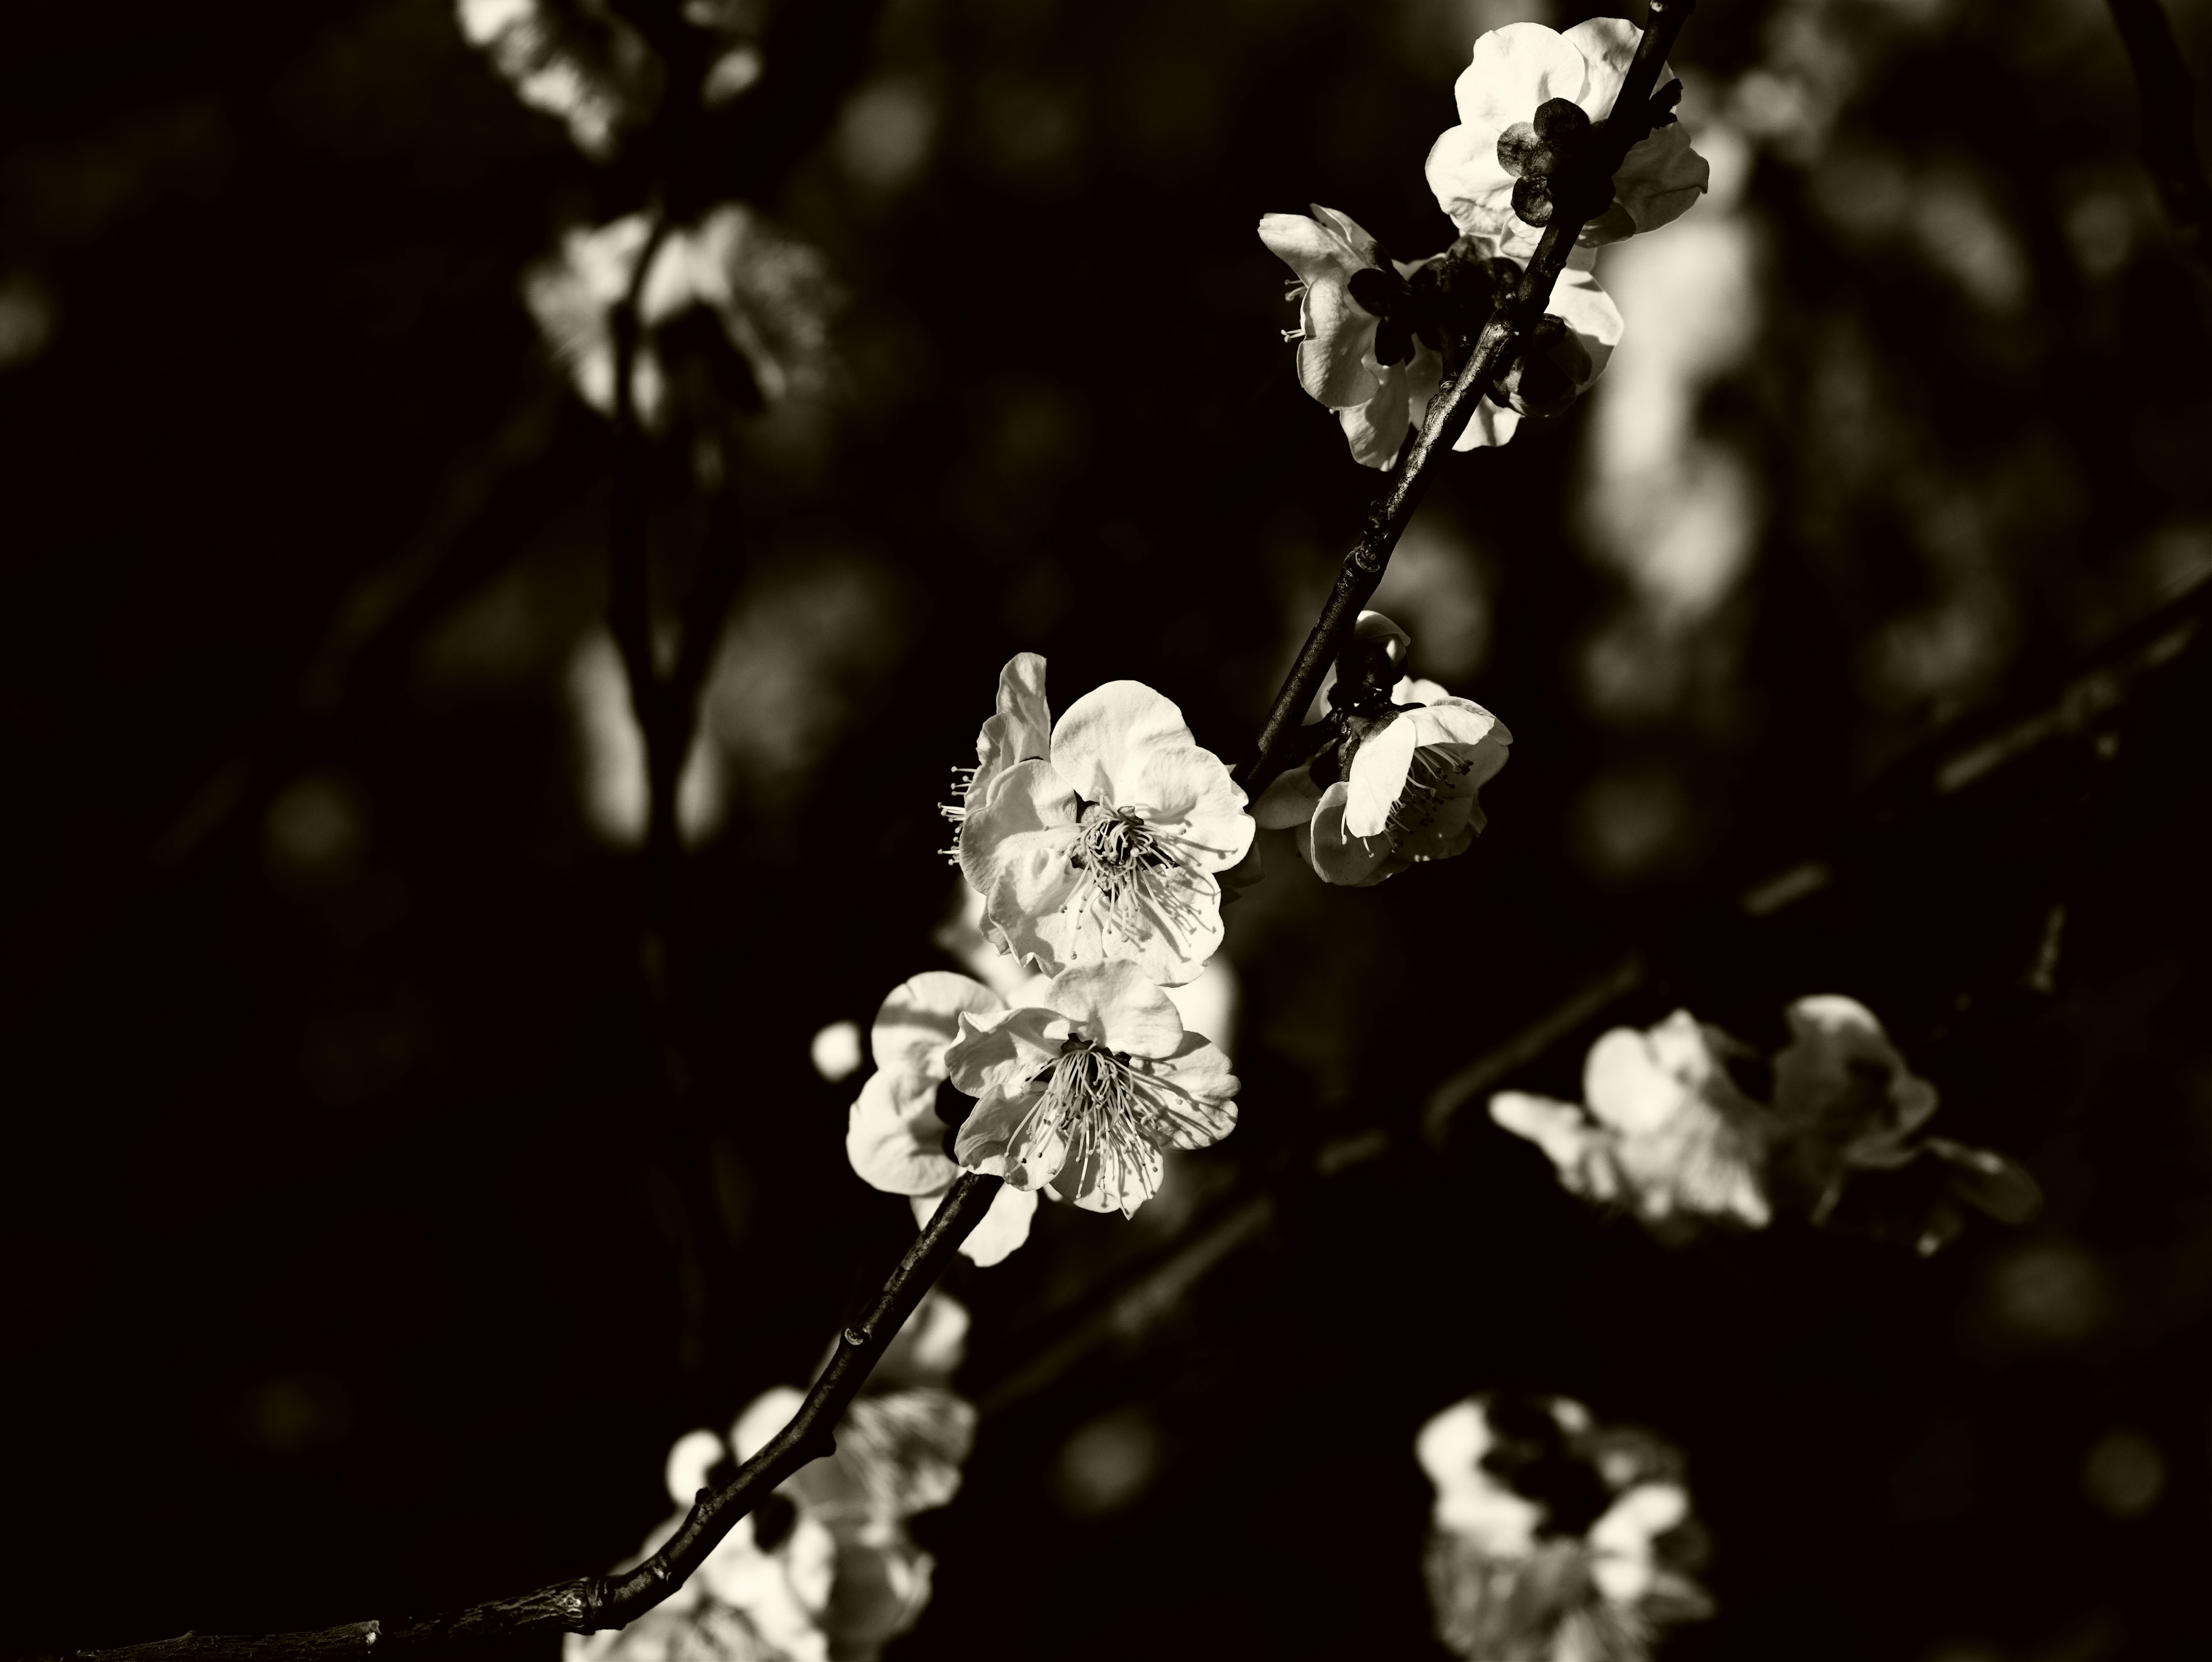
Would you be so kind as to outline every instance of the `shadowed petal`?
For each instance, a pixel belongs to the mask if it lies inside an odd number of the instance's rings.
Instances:
[[[1301,850],[1318,875],[1328,883],[1354,886],[1371,886],[1391,874],[1385,868],[1391,849],[1387,837],[1358,838],[1348,837],[1343,825],[1350,789],[1341,780],[1327,788],[1305,832]]]
[[[1050,1063],[1060,1052],[1072,1025],[1054,1010],[1032,1008],[1012,1012],[984,1027],[969,1019],[946,1055],[945,1064],[953,1085],[969,1095],[981,1098],[1006,1091]]]
[[[849,1110],[846,1144],[848,1160],[855,1172],[875,1189],[910,1196],[941,1191],[957,1174],[957,1167],[941,1150],[944,1126],[934,1112],[934,1090],[925,1088],[915,1095],[902,1097],[894,1089],[894,1075],[882,1070],[870,1076]]]
[[[881,1005],[871,1032],[872,1052],[878,1070],[897,1076],[902,1088],[918,1081],[935,1082],[947,1077],[944,1051],[959,1033],[959,1017],[963,1012],[981,1020],[1006,1009],[1005,1001],[979,983],[955,972],[932,971],[911,977],[891,992]]]
[[[1285,829],[1308,822],[1322,793],[1314,782],[1310,766],[1302,766],[1283,772],[1267,787],[1251,810],[1257,825],[1269,829]]]
[[[1052,1007],[1077,1024],[1079,1032],[1112,1050],[1139,1056],[1164,1057],[1172,1054],[1184,1037],[1181,1017],[1172,1000],[1138,965],[1123,959],[1071,967],[1054,980],[1049,997]]]
[[[963,1243],[958,1251],[980,1267],[995,1266],[1027,1242],[1038,1202],[1037,1192],[1002,1186],[982,1220]],[[911,1202],[918,1226],[926,1226],[941,1200],[941,1196],[915,1196]]]

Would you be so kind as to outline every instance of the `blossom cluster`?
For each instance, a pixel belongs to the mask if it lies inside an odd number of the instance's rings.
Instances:
[[[1418,1436],[1415,1453],[1436,1492],[1425,1565],[1438,1639],[1455,1653],[1482,1662],[1645,1662],[1662,1629],[1711,1615],[1712,1603],[1693,1576],[1704,1553],[1704,1535],[1692,1517],[1680,1453],[1660,1439],[1635,1428],[1600,1427],[1581,1403],[1566,1397],[1489,1392],[1459,1402],[1430,1419]]]
[[[1585,1198],[1628,1208],[1663,1238],[1681,1238],[1708,1220],[1763,1228],[1780,1208],[1806,1215],[1815,1226],[1850,1225],[1881,1235],[1904,1233],[1923,1256],[1941,1249],[1964,1228],[1963,1204],[2009,1223],[2032,1216],[2041,1199],[2033,1178],[2013,1160],[1924,1131],[1939,1103],[1936,1086],[1913,1074],[1871,1011],[1847,996],[1820,995],[1796,1000],[1784,1013],[1792,1039],[1762,1068],[1740,1068],[1771,1076],[1771,1101],[1758,1100],[1730,1066],[1762,1061],[1751,1047],[1680,1009],[1650,1030],[1612,1029],[1594,1044],[1584,1064],[1583,1105],[1512,1091],[1492,1096],[1489,1113],[1500,1126],[1536,1143],[1552,1160],[1564,1186]],[[1848,1185],[1877,1173],[1911,1178],[1883,1185],[1867,1202],[1864,1218],[1844,1216]]]
[[[1520,280],[1546,226],[1562,210],[1585,220],[1540,322],[1506,369],[1485,387],[1456,449],[1504,444],[1524,417],[1558,414],[1595,380],[1624,334],[1621,316],[1593,271],[1597,247],[1677,219],[1707,187],[1709,168],[1671,113],[1679,82],[1654,101],[1652,131],[1629,148],[1610,178],[1588,178],[1643,31],[1624,19],[1597,17],[1560,33],[1537,23],[1516,23],[1482,34],[1454,89],[1460,122],[1438,137],[1425,162],[1428,185],[1461,234],[1446,251],[1413,262],[1398,261],[1346,214],[1316,205],[1311,216],[1271,213],[1260,222],[1261,238],[1296,273],[1297,375],[1304,391],[1338,416],[1355,461],[1377,469],[1391,467],[1410,430],[1420,425],[1445,374]]]
[[[835,1452],[805,1464],[730,1531],[691,1577],[659,1604],[622,1629],[567,1637],[563,1662],[670,1662],[712,1658],[726,1662],[872,1662],[886,1643],[913,1627],[930,1599],[934,1562],[908,1531],[912,1516],[947,1504],[957,1494],[975,1431],[975,1408],[946,1387],[963,1354],[968,1312],[949,1296],[933,1291],[910,1318],[836,1427]],[[675,1510],[618,1570],[642,1562],[676,1531],[700,1490],[766,1445],[795,1412],[804,1393],[786,1386],[761,1394],[726,1434],[704,1429],[688,1433],[671,1448],[665,1479]]]

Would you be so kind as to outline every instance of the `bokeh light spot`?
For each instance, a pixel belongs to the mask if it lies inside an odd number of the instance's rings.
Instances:
[[[2142,1515],[2155,1505],[2166,1486],[2168,1464],[2158,1444],[2139,1430],[2122,1426],[2109,1428],[2091,1445],[2081,1468],[2081,1490],[2091,1503],[2114,1519],[2127,1519]]]
[[[1163,1452],[1160,1433],[1143,1409],[1130,1405],[1095,1419],[1076,1431],[1061,1447],[1052,1473],[1052,1495],[1064,1512],[1077,1518],[1103,1517],[1127,1508],[1150,1487],[1158,1474]]]
[[[819,1076],[833,1083],[847,1079],[859,1069],[863,1061],[862,1034],[858,1023],[846,1019],[826,1025],[815,1033],[810,1045],[810,1060]]]

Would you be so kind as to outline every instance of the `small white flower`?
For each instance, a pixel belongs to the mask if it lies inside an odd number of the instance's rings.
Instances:
[[[979,767],[960,807],[955,855],[966,879],[985,898],[986,934],[1013,955],[1051,975],[1074,965],[1126,958],[1141,965],[1150,982],[1172,985],[1194,979],[1222,942],[1220,873],[1236,865],[1249,850],[1254,830],[1243,792],[1215,755],[1197,746],[1176,705],[1136,681],[1113,681],[1082,697],[1054,725],[1043,694],[1043,660],[1023,654],[1001,673],[1000,711],[986,722],[978,743]]]
[[[876,1189],[909,1197],[918,1224],[926,1224],[961,1171],[945,1150],[953,1129],[939,1113],[939,1089],[951,1076],[945,1056],[966,1017],[993,1024],[1009,1014],[1005,1001],[980,983],[951,971],[926,971],[901,984],[884,999],[871,1031],[871,1047],[876,1067],[848,1111],[848,1158],[856,1173]],[[1026,1241],[1037,1202],[1037,1196],[1009,1187],[1001,1190],[959,1250],[981,1267],[997,1264]]]
[[[1325,882],[1358,886],[1373,886],[1413,865],[1464,853],[1486,823],[1477,793],[1505,764],[1512,735],[1492,712],[1431,682],[1398,674],[1410,648],[1410,636],[1382,613],[1362,612],[1337,667],[1329,715],[1304,731],[1311,761],[1288,770],[1270,783],[1254,808],[1256,822],[1271,829],[1296,828],[1300,852]]]
[[[1003,1176],[1009,1189],[1045,1191],[1086,1209],[1132,1214],[1158,1189],[1163,1175],[1162,1148],[1208,1147],[1234,1129],[1237,1085],[1227,1056],[1204,1036],[1186,1032],[1173,1001],[1131,961],[1117,960],[1076,966],[1055,977],[1044,1006],[1018,1010],[985,1026],[963,1014],[961,1036],[948,1056],[955,1086],[981,1099],[960,1128],[955,1149],[962,1166]]]
[[[1316,204],[1311,217],[1273,213],[1261,218],[1259,234],[1299,277],[1298,377],[1308,394],[1338,415],[1355,461],[1380,469],[1393,466],[1409,429],[1421,423],[1440,383],[1446,334],[1471,335],[1480,328],[1503,285],[1519,278],[1519,265],[1498,262],[1489,241],[1468,238],[1453,250],[1415,262],[1395,261],[1349,216]],[[1601,373],[1623,332],[1622,319],[1584,261],[1561,274],[1547,308],[1551,322],[1501,385],[1486,390],[1455,448],[1462,451],[1509,441],[1524,413],[1551,414],[1563,409]]]
[[[1680,1010],[1646,1032],[1617,1027],[1600,1038],[1585,1059],[1583,1106],[1511,1091],[1492,1096],[1489,1111],[1498,1124],[1537,1143],[1551,1159],[1565,1187],[1587,1199],[1627,1205],[1648,1223],[1662,1225],[1680,1219],[1732,1217],[1753,1228],[1765,1227],[1772,1215],[1761,1176],[1770,1130],[1762,1111],[1738,1091],[1721,1059],[1726,1036],[1701,1026],[1687,1010]]]
[[[1481,35],[1454,88],[1461,122],[1439,137],[1426,162],[1427,178],[1440,205],[1464,233],[1487,239],[1507,257],[1523,261],[1534,251],[1551,210],[1547,185],[1554,162],[1571,163],[1571,152],[1588,141],[1590,126],[1607,118],[1643,33],[1624,18],[1598,16],[1560,33],[1533,21],[1515,23]],[[1679,123],[1668,119],[1632,148],[1611,180],[1610,202],[1601,202],[1577,240],[1587,249],[1672,222],[1707,188],[1709,168]],[[1534,222],[1516,210],[1516,186],[1522,208],[1540,216]],[[1658,76],[1662,88],[1672,77],[1663,66]]]

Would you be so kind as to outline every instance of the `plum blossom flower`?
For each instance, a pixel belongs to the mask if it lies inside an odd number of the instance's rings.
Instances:
[[[603,0],[457,0],[457,18],[465,39],[485,52],[525,104],[562,119],[579,149],[600,159],[613,152],[622,131],[644,124],[661,94],[665,72],[660,60],[637,32]]]
[[[949,971],[926,971],[896,987],[879,1008],[870,1037],[876,1068],[849,1110],[846,1150],[854,1172],[874,1188],[908,1197],[918,1225],[925,1225],[961,1171],[945,1150],[956,1127],[973,1104],[949,1088],[946,1055],[966,1015],[980,1027],[1004,1020],[1009,1007],[995,992],[965,977]],[[980,1266],[995,1265],[1026,1242],[1037,1202],[1036,1193],[1004,1188],[959,1250]]]
[[[1339,417],[1355,461],[1377,469],[1392,466],[1409,429],[1421,423],[1440,383],[1446,334],[1469,336],[1480,328],[1498,295],[1520,279],[1520,265],[1498,258],[1489,240],[1467,237],[1446,253],[1413,262],[1397,261],[1348,216],[1316,204],[1312,216],[1271,213],[1260,222],[1261,239],[1297,273],[1300,314],[1297,365],[1302,387]],[[1563,409],[1601,373],[1623,332],[1622,319],[1585,263],[1560,275],[1536,338],[1501,383],[1487,388],[1455,448],[1462,451],[1509,441],[1523,414],[1548,415]]]
[[[1555,1165],[1562,1185],[1589,1200],[1625,1204],[1663,1233],[1678,1234],[1691,1219],[1729,1217],[1754,1228],[1765,1227],[1772,1215],[1761,1174],[1771,1127],[1764,1112],[1735,1087],[1723,1057],[1743,1048],[1717,1029],[1702,1026],[1685,1009],[1645,1032],[1613,1028],[1594,1044],[1584,1062],[1583,1106],[1511,1091],[1492,1097],[1490,1116],[1502,1127],[1537,1143]]]
[[[672,228],[661,240],[639,296],[641,334],[633,370],[633,391],[640,418],[651,430],[665,429],[679,410],[696,421],[823,390],[830,378],[830,320],[842,299],[822,256],[744,204],[726,202],[692,224]],[[647,216],[635,213],[592,229],[573,229],[564,236],[560,254],[534,265],[524,280],[525,296],[556,356],[565,364],[580,397],[605,415],[615,410],[615,350],[609,326],[610,310],[625,294],[651,234]]]
[[[947,1057],[954,1086],[980,1099],[960,1128],[955,1150],[963,1167],[1002,1175],[1010,1189],[1044,1191],[1089,1210],[1133,1213],[1160,1187],[1163,1149],[1211,1146],[1234,1128],[1237,1085],[1226,1055],[1202,1035],[1187,1032],[1170,998],[1128,959],[1071,967],[1054,978],[1044,1003],[984,1023],[963,1014],[960,1036]]]
[[[1700,1219],[1729,1219],[1762,1227],[1778,1208],[1806,1214],[1814,1226],[1912,1242],[1923,1256],[1941,1249],[1964,1228],[1963,1203],[2008,1224],[2027,1221],[2041,1203],[2033,1178],[2005,1155],[1923,1133],[1939,1102],[1936,1087],[1913,1075],[1871,1012],[1850,998],[1827,995],[1799,999],[1784,1011],[1793,1039],[1771,1059],[1772,1103],[1747,1097],[1729,1074],[1729,1058],[1753,1058],[1752,1049],[1680,1009],[1647,1032],[1617,1028],[1598,1039],[1584,1063],[1584,1107],[1510,1091],[1492,1098],[1492,1118],[1544,1148],[1566,1189],[1596,1202],[1625,1203],[1663,1237],[1680,1239]]]
[[[1703,1552],[1703,1533],[1692,1518],[1680,1455],[1659,1439],[1631,1428],[1596,1428],[1584,1406],[1569,1398],[1492,1392],[1460,1402],[1428,1421],[1416,1440],[1416,1455],[1437,1490],[1425,1567],[1439,1639],[1455,1653],[1488,1662],[1644,1662],[1659,1628],[1711,1614],[1711,1601],[1692,1575]]]
[[[986,934],[1012,954],[1052,975],[1075,965],[1129,958],[1154,982],[1174,985],[1196,978],[1222,941],[1220,874],[1243,859],[1254,835],[1243,794],[1217,757],[1197,746],[1175,703],[1135,681],[1113,681],[1080,697],[1054,725],[1043,695],[1043,660],[1022,654],[1001,673],[1000,711],[984,724],[975,781],[963,792],[954,854],[967,880],[985,897]]]
[[[1269,785],[1253,810],[1258,824],[1272,829],[1296,828],[1300,852],[1326,883],[1371,886],[1414,864],[1462,854],[1486,824],[1477,792],[1504,766],[1512,736],[1493,714],[1430,681],[1400,675],[1411,637],[1382,612],[1362,612],[1336,665],[1329,715],[1306,729],[1309,761],[1285,771]]]
[[[1607,120],[1642,36],[1642,30],[1623,18],[1597,16],[1560,33],[1532,21],[1514,23],[1481,35],[1454,88],[1461,123],[1441,134],[1426,161],[1427,179],[1441,207],[1465,233],[1490,240],[1503,255],[1525,261],[1534,250],[1564,189],[1569,211],[1591,210],[1577,243],[1589,249],[1667,224],[1684,213],[1707,187],[1710,169],[1670,112],[1663,110],[1652,131],[1632,147],[1610,181],[1585,203],[1571,199],[1575,161],[1601,139],[1595,126]]]
[[[2002,1154],[1937,1136],[1917,1135],[1936,1111],[1940,1095],[1933,1084],[1913,1075],[1872,1012],[1848,996],[1825,995],[1798,999],[1784,1013],[1793,1039],[1774,1059],[1776,1135],[1770,1181],[1821,1226],[1835,1219],[1853,1173],[1900,1172],[1914,1167],[1937,1179],[1909,1221],[1918,1251],[1929,1255],[1956,1237],[1964,1226],[1960,1201],[2007,1223],[2024,1222],[2040,1208],[2040,1190],[2027,1171]],[[1876,1219],[1874,1233],[1891,1233]]]

